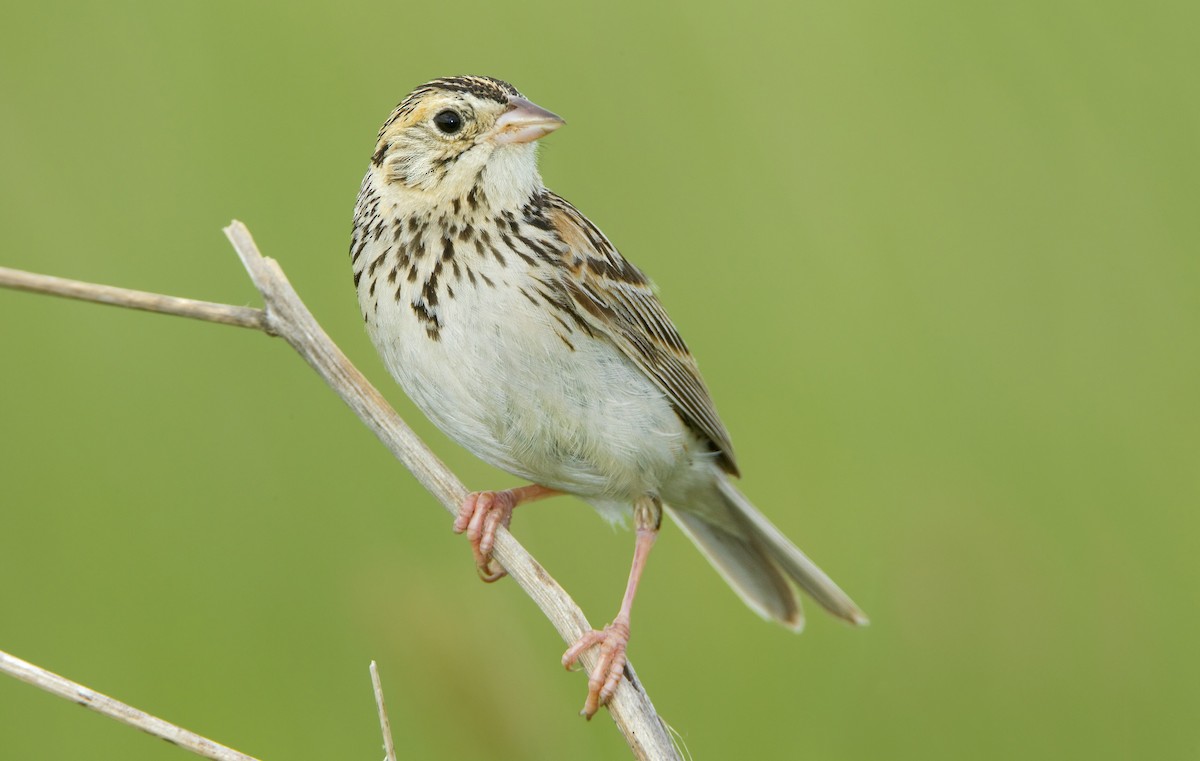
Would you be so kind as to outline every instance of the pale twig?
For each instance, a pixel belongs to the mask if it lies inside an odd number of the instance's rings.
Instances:
[[[375,698],[377,705],[386,756],[384,761],[397,761],[395,751],[394,744],[380,679],[376,662],[371,660],[370,671]]]
[[[426,446],[336,346],[306,308],[275,261],[261,256],[247,228],[235,220],[225,231],[264,300],[264,311],[200,302],[0,269],[0,285],[47,293],[261,329],[268,334],[281,336],[298,352],[448,512],[455,515],[467,492],[465,485]],[[592,628],[583,613],[566,592],[502,526],[495,537],[494,556],[526,594],[532,598],[566,643],[573,643]],[[607,708],[637,759],[680,759],[669,735],[629,663],[625,675]],[[580,659],[589,673],[595,663],[595,653],[589,649]]]
[[[217,761],[258,761],[254,757],[244,754],[139,710],[135,708],[0,650],[0,670],[22,681],[109,717],[178,746],[200,756]]]
[[[455,515],[468,490],[409,427],[324,332],[298,296],[275,260],[261,256],[247,228],[236,220],[224,230],[264,299],[268,329],[286,340],[301,355],[389,449],[443,505],[448,512]],[[503,526],[497,531],[494,555],[508,573],[537,604],[566,642],[573,643],[592,629],[580,608]],[[679,759],[669,735],[631,667],[627,664],[628,679],[622,681],[607,708],[637,759]],[[591,649],[581,659],[589,673],[597,658]]]
[[[21,290],[101,303],[146,311],[158,312],[271,332],[266,327],[264,310],[176,297],[61,278],[0,267],[0,286]]]

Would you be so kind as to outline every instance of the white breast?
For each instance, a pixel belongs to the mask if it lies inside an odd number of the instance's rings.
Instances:
[[[417,277],[411,285],[404,270],[388,282],[389,260],[381,263],[374,295],[360,282],[359,294],[369,333],[386,365],[408,395],[441,430],[485,461],[531,481],[586,497],[599,507],[626,505],[647,492],[657,492],[691,465],[702,448],[654,384],[608,341],[577,330],[568,333],[548,305],[531,303],[531,267],[511,254],[503,266],[492,257],[462,257],[457,278],[443,262],[436,305],[412,306],[437,257],[430,253],[417,262]],[[369,241],[362,255],[369,263],[388,249],[387,233]],[[430,334],[429,310],[437,319],[436,341]],[[464,273],[470,266],[474,282]]]

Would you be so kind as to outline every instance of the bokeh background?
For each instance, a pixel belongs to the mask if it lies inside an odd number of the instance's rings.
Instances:
[[[861,602],[874,624],[856,632],[814,611],[800,638],[751,615],[673,526],[658,544],[637,604],[631,656],[659,708],[698,759],[1186,759],[1200,754],[1200,541],[1200,215],[1198,4],[1186,2],[748,2],[726,5],[687,2],[533,3],[12,3],[0,25],[0,265],[149,290],[254,306],[256,295],[219,230],[233,217],[247,221],[266,254],[277,258],[326,328],[470,486],[483,489],[516,483],[472,459],[429,426],[387,377],[360,327],[346,254],[353,202],[379,124],[410,88],[439,75],[482,72],[508,79],[570,123],[542,147],[542,174],[660,283],[662,298],[698,357],[738,449],[748,494]],[[586,679],[557,666],[564,645],[512,582],[483,586],[448,518],[285,344],[249,331],[0,290],[0,647],[267,760],[381,757],[366,664],[379,660],[403,759],[621,759],[627,752],[611,722],[578,719]],[[633,535],[610,529],[582,503],[565,498],[522,510],[514,530],[599,624],[615,613],[628,567]],[[13,681],[0,677],[0,758],[178,759],[183,752]]]

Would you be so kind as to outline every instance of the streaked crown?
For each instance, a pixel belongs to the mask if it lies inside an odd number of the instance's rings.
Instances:
[[[526,100],[516,88],[503,80],[479,76],[458,76],[437,79],[417,87],[397,107],[381,127],[371,165],[389,184],[430,195],[434,201],[460,197],[476,186],[485,192],[491,184],[505,196],[505,189],[528,196],[541,182],[537,175],[534,141],[562,125],[562,119]]]

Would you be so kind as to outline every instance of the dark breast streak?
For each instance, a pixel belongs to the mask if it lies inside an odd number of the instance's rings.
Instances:
[[[563,266],[584,266],[582,261],[573,261],[567,244],[561,240],[546,217],[547,194],[541,192],[518,210],[493,211],[480,187],[434,212],[405,216],[384,207],[368,176],[362,185],[356,207],[350,247],[351,265],[364,321],[371,324],[383,298],[407,305],[431,341],[439,341],[447,319],[444,305],[470,291],[509,287],[517,289],[536,309],[545,309],[553,319],[555,332],[570,350],[575,350],[575,333],[594,335],[564,285],[561,275]]]

